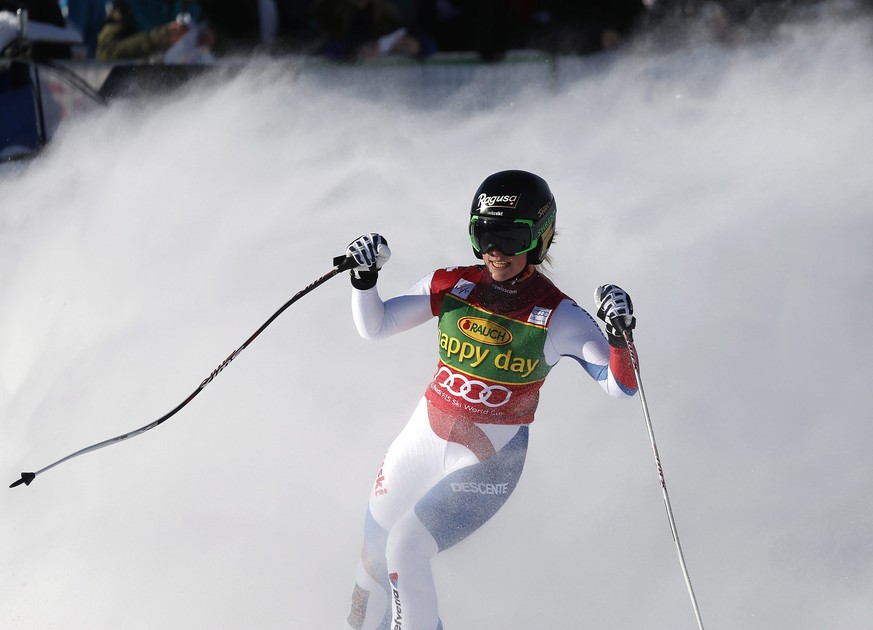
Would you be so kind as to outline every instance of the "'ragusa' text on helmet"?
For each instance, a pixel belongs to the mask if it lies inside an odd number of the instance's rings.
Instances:
[[[476,192],[471,205],[469,230],[475,256],[482,259],[482,252],[497,246],[504,254],[512,255],[527,252],[529,264],[540,264],[545,257],[554,236],[556,213],[556,204],[552,192],[544,179],[532,173],[519,170],[509,170],[496,173],[485,179]]]

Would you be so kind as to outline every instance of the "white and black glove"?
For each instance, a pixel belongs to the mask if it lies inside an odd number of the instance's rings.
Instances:
[[[358,289],[365,290],[375,286],[378,278],[378,272],[390,258],[391,253],[386,239],[377,233],[369,233],[359,237],[349,244],[346,253],[346,257],[354,260],[358,265],[350,270],[352,285]]]
[[[632,342],[632,331],[635,327],[636,320],[633,314],[633,306],[629,295],[622,289],[614,284],[600,285],[595,291],[594,298],[598,308],[596,314],[598,318],[605,322],[605,327],[609,344],[615,347],[627,347],[623,334],[627,331],[628,337]]]

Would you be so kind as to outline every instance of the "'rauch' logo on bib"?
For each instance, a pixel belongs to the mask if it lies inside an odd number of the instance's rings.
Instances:
[[[489,345],[504,345],[512,342],[512,336],[511,332],[502,326],[486,319],[475,317],[463,317],[458,320],[457,327],[466,336],[476,341]]]

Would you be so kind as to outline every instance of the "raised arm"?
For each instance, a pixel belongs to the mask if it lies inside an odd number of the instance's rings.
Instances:
[[[356,327],[360,335],[366,339],[382,339],[417,326],[433,317],[430,304],[430,282],[432,274],[423,278],[407,292],[383,302],[376,287],[379,271],[391,256],[386,239],[380,235],[372,233],[361,236],[350,244],[347,251],[347,256],[354,258],[360,265],[351,270],[352,294],[352,312]]]
[[[565,300],[556,309],[549,324],[546,351],[546,360],[552,365],[562,357],[568,357],[577,361],[592,378],[611,396],[618,398],[632,396],[636,393],[637,386],[631,363],[628,349],[616,347],[609,343],[598,325],[589,313],[570,300]]]

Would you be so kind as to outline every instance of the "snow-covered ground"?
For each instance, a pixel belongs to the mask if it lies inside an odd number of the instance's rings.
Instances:
[[[431,107],[357,96],[354,82],[331,91],[267,68],[176,98],[135,106],[123,103],[66,124],[44,156],[0,171],[0,469],[8,483],[81,447],[145,425],[177,405],[291,295],[327,270],[351,238],[374,229],[388,237],[394,254],[379,283],[384,296],[403,290],[434,267],[473,261],[465,230],[471,196],[484,176],[506,167],[533,170],[549,180],[560,208],[552,274],[559,286],[589,308],[595,285],[615,281],[630,291],[637,308],[643,377],[681,540],[707,628],[731,630],[862,628],[873,618],[873,432],[869,395],[873,338],[868,331],[873,281],[873,49],[869,22],[792,27],[773,44],[733,50],[711,45],[660,56],[624,54],[551,92],[511,85],[514,98],[468,108],[469,91]],[[69,461],[24,487],[0,491],[0,627],[19,629],[338,628],[347,611],[368,491],[384,449],[412,411],[437,361],[433,324],[379,344],[358,339],[350,317],[348,281],[337,277],[286,311],[178,416],[140,437]],[[561,363],[545,385],[525,475],[514,497],[483,530],[434,560],[446,630],[557,628],[695,628],[669,529],[639,401],[613,401],[573,363]]]

